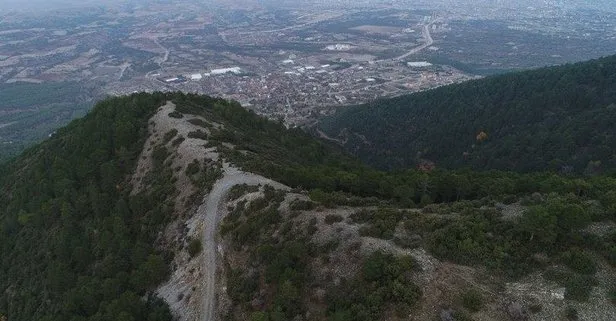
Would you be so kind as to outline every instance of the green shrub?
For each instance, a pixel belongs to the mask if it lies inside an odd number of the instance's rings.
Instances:
[[[174,111],[170,113],[169,112],[168,116],[174,118],[180,119],[183,118],[183,114],[177,111]]]
[[[362,209],[350,215],[349,217],[353,223],[359,224],[368,222],[374,215],[374,212],[368,210]]]
[[[565,292],[565,298],[569,300],[573,300],[582,302],[586,302],[589,298],[594,285],[596,285],[596,280],[591,277],[580,275],[573,275],[565,284],[566,289]]]
[[[255,185],[239,184],[241,185],[236,185],[231,188],[228,194],[228,199],[231,200],[235,200],[246,194],[258,191],[259,187]]]
[[[593,287],[597,284],[596,280],[591,276],[574,273],[567,271],[550,268],[543,273],[544,279],[555,282],[565,287],[565,298],[571,300],[582,301],[587,301],[591,292]]]
[[[200,239],[191,239],[188,245],[188,247],[187,249],[190,256],[191,257],[193,257],[199,254],[202,250],[202,243]]]
[[[610,265],[616,267],[616,234],[615,234],[611,236],[611,237],[606,243],[605,248],[607,248],[601,252]]]
[[[185,139],[184,137],[180,135],[180,136],[173,140],[172,142],[172,146],[176,147],[182,143],[182,142],[186,140]]]
[[[308,224],[307,231],[308,235],[312,235],[318,231],[318,229],[317,224],[318,220],[316,217],[312,217],[314,218],[311,218]]]
[[[306,211],[315,209],[317,205],[316,203],[308,200],[301,200],[295,199],[290,205],[290,209],[293,210],[298,210],[302,211],[302,210]]]
[[[470,289],[462,293],[461,297],[463,306],[470,311],[475,312],[480,311],[483,307],[484,303],[483,302],[483,298],[482,293],[475,289]]]
[[[368,223],[360,228],[360,235],[365,236],[369,236],[388,240],[393,238],[395,230],[400,220],[404,217],[404,213],[396,209],[386,208],[381,208],[374,212]],[[355,221],[368,221],[368,212],[361,211],[351,215],[351,219]]]
[[[173,129],[164,134],[163,139],[163,144],[166,144],[177,135],[178,131],[177,129]]]
[[[509,205],[514,203],[517,202],[518,198],[516,195],[504,195],[501,202],[506,205]]]
[[[383,310],[387,307],[393,307],[398,314],[408,315],[409,309],[421,296],[421,291],[411,280],[409,273],[417,266],[411,256],[396,257],[391,254],[377,251],[365,258],[361,271],[352,279],[330,289],[327,294],[328,311],[330,320],[359,321],[378,320],[383,318]]]
[[[233,269],[229,268],[227,271],[227,280],[228,292],[229,296],[234,302],[241,303],[248,303],[252,298],[254,294],[258,288],[258,279],[251,277],[246,277],[241,269]]]
[[[201,169],[201,167],[198,161],[196,159],[189,163],[185,171],[185,174],[190,177],[191,176],[196,175]]]
[[[331,225],[331,224],[343,221],[343,217],[339,215],[333,214],[329,214],[325,217],[324,221],[326,224]]]
[[[319,247],[319,253],[323,253],[325,254],[329,253],[334,250],[339,246],[340,241],[336,239],[335,239],[327,242]]]
[[[201,119],[195,118],[188,120],[188,122],[194,125],[201,126],[199,127],[208,128],[213,126]]]
[[[433,201],[431,197],[427,194],[425,194],[421,196],[419,204],[419,207],[423,207],[422,208],[429,205],[433,203]]]
[[[196,131],[192,131],[188,133],[188,137],[191,138],[195,138],[205,140],[207,140],[208,136],[204,131],[198,130]]]
[[[548,269],[544,271],[542,276],[546,280],[558,283],[559,284],[563,285],[571,278],[573,274],[570,272],[564,270],[552,268],[548,268]]]
[[[595,274],[597,270],[597,266],[593,259],[591,255],[587,253],[577,249],[573,249],[564,253],[562,256],[562,260],[565,265],[570,268],[576,272],[587,275],[591,275]]]
[[[157,145],[154,149],[152,153],[152,157],[154,161],[155,165],[155,166],[160,167],[164,162],[170,154],[165,146],[159,145]]]
[[[251,321],[270,321],[270,319],[268,314],[269,313],[258,311],[251,313]]]
[[[577,309],[571,306],[567,306],[566,310],[565,311],[565,315],[568,320],[578,320],[579,318]]]

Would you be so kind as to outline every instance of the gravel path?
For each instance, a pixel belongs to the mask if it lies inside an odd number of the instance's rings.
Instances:
[[[226,214],[226,210],[222,204],[228,192],[233,186],[242,184],[253,185],[270,185],[278,189],[289,190],[289,187],[261,176],[243,172],[231,167],[227,167],[223,178],[217,181],[201,205],[198,210],[198,215],[205,214],[205,228],[203,237],[204,251],[204,278],[203,321],[216,321],[216,277],[217,265],[216,260],[217,242],[216,240],[218,224],[223,219]]]

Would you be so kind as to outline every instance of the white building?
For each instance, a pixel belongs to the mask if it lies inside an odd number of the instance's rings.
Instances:
[[[407,65],[410,67],[427,67],[432,66],[432,64],[426,61],[419,61],[415,62],[407,62]]]
[[[239,67],[230,67],[232,68],[227,68],[215,69],[211,70],[210,74],[213,75],[220,75],[228,73],[233,73],[238,74],[241,72],[241,68]]]
[[[337,44],[333,45],[329,45],[325,48],[328,50],[333,51],[343,51],[350,50],[351,48],[351,46],[347,44]]]

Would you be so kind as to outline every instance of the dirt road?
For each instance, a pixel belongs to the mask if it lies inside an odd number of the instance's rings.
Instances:
[[[205,211],[205,228],[203,237],[204,253],[204,282],[203,321],[216,321],[216,277],[217,265],[216,260],[217,242],[216,240],[218,224],[224,217],[227,211],[222,205],[225,198],[230,189],[234,186],[243,184],[252,185],[270,185],[278,189],[288,190],[290,188],[261,176],[243,172],[233,168],[226,168],[224,177],[216,182],[211,190],[198,210],[198,215]]]

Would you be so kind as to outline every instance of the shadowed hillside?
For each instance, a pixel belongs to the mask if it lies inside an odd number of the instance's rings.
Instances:
[[[330,137],[342,141],[345,148],[370,164],[386,169],[411,168],[421,164],[434,162],[437,167],[512,170],[525,172],[551,169],[564,172],[591,173],[616,170],[616,130],[613,125],[616,121],[616,55],[583,63],[541,69],[492,77],[391,99],[380,100],[369,104],[347,108],[321,121],[318,127]]]

